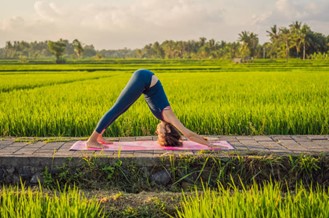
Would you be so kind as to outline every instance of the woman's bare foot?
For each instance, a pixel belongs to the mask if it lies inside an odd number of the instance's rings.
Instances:
[[[100,135],[97,139],[97,142],[101,144],[113,144],[113,142],[105,139]]]
[[[105,146],[101,144],[96,141],[88,140],[86,143],[87,148],[91,148],[102,149],[106,147],[107,146]]]
[[[107,144],[112,144],[113,142],[103,139],[102,135],[103,133],[105,131],[102,131],[102,133],[97,133],[99,132],[94,131],[87,141],[86,146],[87,144],[87,148],[90,148],[103,149],[107,147],[106,143]]]

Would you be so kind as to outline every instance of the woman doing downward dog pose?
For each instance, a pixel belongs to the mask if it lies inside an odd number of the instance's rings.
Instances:
[[[113,142],[105,140],[102,136],[107,127],[111,124],[123,113],[143,94],[150,109],[156,118],[160,120],[160,122],[157,126],[156,132],[158,136],[158,143],[163,146],[181,146],[182,142],[180,132],[188,139],[195,142],[209,146],[211,145],[206,139],[186,128],[178,119],[172,110],[160,81],[151,71],[142,69],[134,72],[128,83],[119,96],[112,108],[107,112],[103,116],[98,123],[94,131],[87,141],[87,147],[92,148],[104,148],[103,144],[109,144]]]

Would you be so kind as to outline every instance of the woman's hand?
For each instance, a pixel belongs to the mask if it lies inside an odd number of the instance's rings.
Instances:
[[[208,141],[210,140],[206,137],[201,137],[208,143],[207,146],[210,147],[214,147],[214,145],[210,142],[212,141]]]

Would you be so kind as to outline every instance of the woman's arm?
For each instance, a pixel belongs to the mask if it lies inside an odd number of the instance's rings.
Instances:
[[[184,126],[176,116],[170,107],[163,110],[163,115],[164,121],[169,123],[176,127],[187,139],[204,145],[211,146],[211,143],[210,143],[203,137],[190,130]]]

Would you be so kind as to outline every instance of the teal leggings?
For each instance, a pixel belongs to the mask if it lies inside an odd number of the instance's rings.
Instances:
[[[143,94],[148,105],[151,111],[156,118],[163,121],[162,110],[170,105],[163,88],[161,83],[159,80],[155,85],[150,88],[152,77],[154,73],[148,70],[142,70],[144,69],[135,71],[127,84],[110,110],[105,113],[98,123],[96,127],[95,131],[100,134],[122,114]]]

